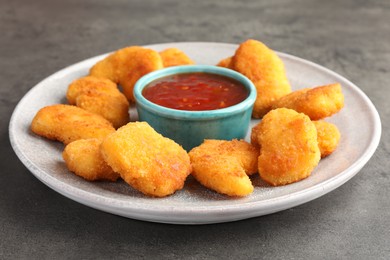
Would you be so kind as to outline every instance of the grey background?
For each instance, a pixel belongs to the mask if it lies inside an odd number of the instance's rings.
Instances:
[[[390,1],[325,1],[321,0],[233,1],[103,1],[0,0],[0,144],[0,259],[100,259],[104,258],[127,259],[199,259],[203,258],[244,259],[254,258],[291,259],[390,259],[390,183],[389,172],[390,136],[389,132],[390,62]],[[13,109],[26,92],[42,79],[63,68],[79,61],[126,46],[181,41],[200,41],[238,43],[252,37],[262,41],[274,49],[316,62],[348,78],[366,93],[379,111],[383,127],[382,139],[378,149],[370,161],[353,179],[334,191],[309,203],[271,215],[230,223],[200,226],[182,226],[150,223],[128,219],[95,210],[68,199],[50,189],[33,176],[16,157],[9,143],[8,126]]]

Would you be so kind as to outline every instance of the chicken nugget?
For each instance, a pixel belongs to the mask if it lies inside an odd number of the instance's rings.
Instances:
[[[223,59],[218,62],[217,66],[231,69],[233,68],[232,63],[232,61],[233,57],[229,57],[224,59]]]
[[[129,46],[131,47],[126,47],[118,50],[112,53],[102,60],[96,63],[90,70],[89,75],[93,76],[110,79],[112,81],[118,84],[121,80],[122,77],[125,72],[130,72],[129,68],[123,66],[133,58],[137,52],[143,51],[143,48],[139,46]]]
[[[159,53],[162,59],[164,67],[168,67],[182,65],[189,65],[194,64],[194,60],[193,62],[184,52],[177,48],[169,48],[164,50]]]
[[[100,78],[92,76],[86,76],[75,80],[69,85],[67,90],[66,97],[70,105],[77,105],[77,99],[80,95],[85,94],[97,92],[100,93],[104,93],[108,95],[116,95],[118,90],[117,85],[112,81],[108,79],[104,78]]]
[[[201,145],[192,149],[189,153],[193,169],[192,175],[204,186],[217,192],[223,194],[230,196],[246,196],[253,192],[253,186],[248,176],[249,175],[257,172],[257,158],[259,154],[257,149],[243,140],[234,140],[230,141],[220,140],[206,140]]]
[[[137,80],[146,74],[159,69],[163,68],[163,63],[161,57],[158,52],[154,51],[154,50],[137,46],[131,46],[118,50],[94,65],[90,70],[90,75],[98,77],[107,78],[116,83],[121,85],[125,96],[132,102],[134,102],[133,91],[134,86]]]
[[[196,180],[200,182],[204,186],[219,193],[231,196],[237,196],[239,197],[246,196],[253,192],[254,188],[248,176],[245,172],[240,162],[236,157],[223,155],[216,157],[206,155],[200,156],[190,152],[193,170],[192,174]]]
[[[100,149],[100,145],[103,140],[91,138],[93,139],[83,139],[77,140],[68,144],[65,148],[62,155],[67,167],[70,171],[83,178],[89,181],[95,181],[104,180],[115,181],[119,178],[119,174],[114,172],[110,166],[105,162],[101,154]]]
[[[317,133],[317,140],[321,155],[321,159],[331,154],[337,148],[341,135],[336,125],[322,120],[318,121],[312,121],[316,127]],[[260,145],[258,141],[258,137],[260,132],[261,125],[258,124],[252,128],[251,133],[251,143],[255,148],[261,149]]]
[[[112,168],[116,172],[132,187],[149,196],[163,197],[169,195],[182,188],[187,177],[190,173],[192,169],[189,157],[186,151],[179,145],[172,140],[164,137],[157,132],[145,122],[134,122],[126,125],[120,128],[114,133],[110,134],[103,142],[101,146],[101,151],[104,159]]]
[[[251,130],[250,142],[252,145],[253,146],[260,150],[261,149],[260,145],[258,141],[258,137],[260,133],[260,129],[261,127],[260,123],[259,123],[255,125]]]
[[[308,177],[317,165],[320,159],[320,152],[317,139],[317,131],[315,126],[308,116],[290,109],[280,108],[271,111],[265,115],[260,123],[258,131],[258,142],[261,146],[260,155],[258,159],[258,168],[261,179],[274,186],[284,185],[298,181]]]
[[[290,93],[291,89],[289,82],[286,75],[284,65],[282,61],[274,51],[270,49],[264,44],[258,41],[250,39],[239,45],[232,59],[232,68],[249,78],[255,86],[257,91],[257,97],[254,106],[252,116],[256,118],[260,118],[270,111],[274,102],[280,98]]]
[[[341,89],[341,86],[338,82],[333,84],[325,85],[312,88],[307,88],[295,91],[283,97],[278,100],[273,104],[273,108],[281,108],[281,107],[293,109],[298,112],[303,113],[309,116],[311,120],[319,120],[332,115],[338,112],[343,108],[344,104],[344,96]]]
[[[336,125],[333,124],[325,121],[319,120],[321,121],[313,121],[314,124],[317,130],[317,138],[319,147],[321,154],[321,158],[323,158],[329,155],[335,151],[338,145],[341,135]]]
[[[223,155],[236,157],[239,161],[245,172],[250,175],[257,173],[257,161],[259,154],[258,149],[249,143],[243,140],[239,140],[235,139],[230,141],[222,140],[206,139],[197,150],[205,154],[212,156],[216,156]]]
[[[318,146],[320,149],[321,155],[321,159],[329,155],[335,151],[340,141],[341,135],[336,125],[322,120],[317,121],[312,121],[317,130],[317,136]],[[258,124],[252,128],[251,135],[251,144],[259,149],[261,149],[260,145],[258,141],[258,137],[260,129],[260,124]]]
[[[75,105],[88,111],[98,114],[102,116],[112,123],[115,128],[117,128],[129,122],[129,103],[125,96],[119,91],[115,83],[108,79],[91,76],[87,76],[76,80],[71,83],[68,88],[67,95],[68,102],[72,105]]]
[[[115,130],[111,123],[101,116],[78,107],[69,105],[58,104],[45,107],[39,110],[33,119],[31,125],[31,130],[36,134],[52,140],[57,140],[67,144],[76,140],[80,139],[97,138],[101,139],[105,137],[109,134],[115,131]]]

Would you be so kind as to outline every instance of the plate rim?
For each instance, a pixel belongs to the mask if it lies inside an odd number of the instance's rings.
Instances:
[[[114,214],[124,216],[130,218],[155,222],[178,224],[201,224],[218,223],[232,221],[269,214],[297,206],[315,199],[337,188],[342,185],[358,173],[363,166],[368,162],[375,152],[379,144],[382,132],[380,116],[373,103],[364,92],[353,83],[341,75],[323,66],[313,62],[287,53],[276,51],[280,57],[290,59],[318,69],[344,81],[364,100],[365,104],[369,107],[370,117],[373,121],[373,136],[370,136],[371,140],[363,154],[346,169],[336,175],[322,182],[308,188],[284,195],[259,201],[251,201],[245,202],[235,205],[220,205],[191,207],[190,211],[187,207],[181,207],[169,206],[158,210],[152,205],[146,205],[138,202],[128,204],[127,207],[117,207],[117,199],[104,196],[100,196],[109,202],[100,205],[97,198],[101,195],[89,192],[57,179],[50,175],[45,173],[28,158],[23,153],[22,149],[17,144],[13,129],[15,126],[15,119],[24,102],[26,102],[35,89],[45,82],[53,78],[59,77],[65,73],[70,73],[78,67],[95,59],[100,59],[110,54],[111,52],[94,56],[72,64],[48,76],[37,83],[27,92],[23,96],[15,107],[12,114],[9,125],[9,138],[13,149],[19,159],[33,175],[50,188],[68,198],[90,207]],[[144,45],[142,46],[150,48],[185,44],[206,45],[222,45],[237,48],[238,44],[211,42],[169,42]],[[234,218],[234,215],[230,218],[225,216],[231,214],[242,214],[243,213],[251,213],[251,214]],[[172,217],[170,209],[174,208],[176,217]],[[136,214],[129,214],[128,210],[137,210]],[[209,216],[217,213],[217,217],[212,219]],[[265,207],[272,202],[274,207]],[[61,185],[65,185],[67,189],[63,191]],[[189,212],[193,218],[188,219]],[[224,214],[220,213],[222,209]],[[46,179],[41,176],[45,175]]]

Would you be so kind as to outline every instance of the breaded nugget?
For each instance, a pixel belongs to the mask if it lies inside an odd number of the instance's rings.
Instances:
[[[154,51],[154,50],[137,46],[131,46],[118,50],[93,66],[90,71],[90,75],[98,77],[107,78],[116,83],[121,85],[124,93],[128,100],[134,102],[133,91],[134,85],[139,78],[150,72],[163,68],[163,65],[161,57],[158,52]]]
[[[129,105],[128,101],[125,96],[121,95],[114,96],[110,96],[100,93],[90,93],[79,96],[77,100],[77,106],[84,109],[102,116],[112,123],[112,124],[116,129],[128,123],[130,119],[129,114]]]
[[[164,50],[159,53],[162,59],[164,67],[168,67],[182,65],[189,65],[194,64],[194,60],[193,62],[184,52],[177,48],[169,48]]]
[[[190,173],[192,169],[189,157],[186,151],[179,145],[173,141],[159,134],[145,122],[134,122],[126,125],[120,128],[114,133],[108,136],[103,142],[101,146],[101,151],[105,160],[129,185],[147,195],[159,197],[163,197],[169,195],[182,188],[187,177]]]
[[[66,92],[66,97],[70,105],[77,105],[77,99],[80,95],[85,94],[97,92],[100,93],[104,93],[108,95],[116,95],[118,90],[117,85],[112,81],[108,79],[104,78],[100,78],[92,76],[87,76],[76,79],[68,86],[67,94]]]
[[[93,138],[91,139],[83,139],[77,140],[68,144],[65,148],[62,155],[67,167],[70,171],[83,178],[89,181],[107,180],[111,181],[115,181],[119,178],[119,174],[114,172],[110,166],[105,162],[101,154],[100,149],[100,145],[102,140]]]
[[[258,168],[261,179],[274,186],[283,185],[299,181],[309,176],[320,160],[320,151],[318,145],[316,127],[308,116],[290,109],[280,108],[271,111],[265,115],[260,123],[258,131],[258,142],[261,146],[260,155],[258,161]]]
[[[322,120],[318,121],[312,121],[316,127],[317,133],[317,140],[321,155],[321,159],[331,154],[337,148],[341,135],[336,125]],[[258,124],[252,128],[251,133],[251,143],[255,148],[261,149],[260,145],[258,142],[258,137],[260,130],[261,126],[262,125]]]
[[[290,93],[291,89],[289,82],[286,75],[284,65],[282,61],[275,52],[262,43],[258,41],[250,39],[241,44],[236,51],[232,60],[232,68],[248,77],[255,85],[257,92],[257,97],[254,106],[252,117],[260,118],[270,111],[274,102],[280,98]]]
[[[231,69],[233,68],[232,63],[232,61],[233,57],[230,57],[220,60],[218,64],[217,65],[217,66],[222,67],[228,68]]]
[[[206,139],[201,145],[197,151],[212,156],[216,156],[223,155],[236,157],[239,161],[245,172],[250,175],[257,173],[257,161],[259,154],[258,149],[249,143],[244,140],[239,140],[235,139],[230,141],[222,140]]]
[[[230,196],[245,196],[253,192],[253,186],[248,176],[249,175],[257,172],[257,159],[259,152],[256,148],[243,140],[234,140],[230,141],[220,140],[206,140],[201,145],[192,149],[189,153],[193,169],[192,175],[204,186],[217,192],[223,194]]]
[[[260,145],[258,141],[258,137],[260,133],[261,126],[259,122],[258,124],[255,125],[251,130],[250,142],[252,145],[253,146],[260,150],[261,149]]]
[[[200,182],[204,186],[219,193],[231,196],[237,196],[239,197],[246,196],[253,192],[254,188],[248,176],[245,172],[238,159],[232,156],[221,156],[215,157],[204,155],[206,156],[199,156],[190,153],[191,157],[193,170],[192,174],[196,180]]]
[[[341,135],[336,125],[333,124],[325,121],[319,120],[321,121],[313,121],[314,124],[317,130],[317,138],[319,147],[321,154],[321,158],[323,158],[329,155],[335,151],[338,145]]]
[[[58,104],[45,107],[39,110],[33,119],[31,125],[31,130],[36,134],[53,140],[57,140],[67,144],[76,140],[80,139],[97,138],[101,139],[105,137],[109,134],[115,131],[115,130],[111,123],[101,116],[77,107],[69,105]]]
[[[281,108],[281,107],[293,109],[298,112],[303,113],[309,116],[311,120],[319,120],[332,115],[338,112],[343,108],[344,104],[344,97],[339,83],[331,84],[312,88],[308,88],[295,91],[285,96],[278,100],[274,103],[273,108]]]
[[[115,128],[117,128],[129,122],[129,103],[125,96],[119,91],[115,83],[108,79],[91,76],[87,76],[76,80],[71,83],[68,88],[67,95],[68,102],[72,105],[75,105],[88,111],[98,114],[102,116],[112,123]]]

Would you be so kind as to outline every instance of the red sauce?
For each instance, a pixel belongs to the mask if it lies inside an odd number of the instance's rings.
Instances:
[[[228,107],[237,104],[246,99],[248,95],[248,91],[242,83],[233,79],[220,75],[200,72],[198,73],[186,73],[173,75],[151,82],[143,91],[143,96],[150,101],[156,104],[169,108],[181,110],[197,111],[210,110],[214,110]]]

